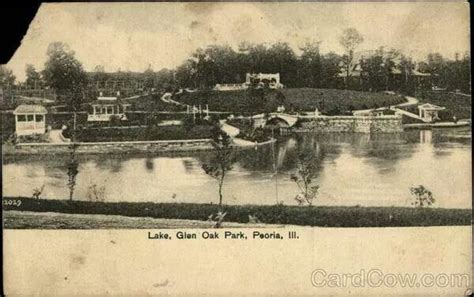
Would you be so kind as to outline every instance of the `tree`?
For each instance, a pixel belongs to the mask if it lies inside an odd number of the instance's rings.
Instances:
[[[144,84],[145,88],[149,90],[155,87],[155,74],[152,68],[151,64],[150,64],[144,73]]]
[[[284,42],[277,42],[270,47],[267,52],[268,62],[270,67],[266,73],[280,73],[282,83],[288,86],[295,86],[297,82],[297,71],[298,67],[297,62],[297,58],[294,52],[288,43]]]
[[[33,65],[29,64],[27,64],[26,69],[26,84],[29,88],[33,88],[35,89],[42,86],[41,77],[40,73],[36,71],[35,67]]]
[[[69,160],[67,164],[67,169],[68,181],[67,185],[69,189],[69,200],[73,201],[73,197],[76,184],[76,178],[79,172],[78,169],[78,162],[76,159],[76,152],[77,144],[73,142],[70,146],[70,156]]]
[[[383,65],[385,81],[385,88],[386,90],[393,89],[393,85],[395,79],[393,74],[396,67],[396,65],[395,60],[399,58],[401,54],[398,50],[392,49],[385,51],[381,48],[382,53],[383,57]]]
[[[77,109],[82,101],[83,97],[83,92],[87,82],[87,77],[82,65],[75,57],[74,51],[70,50],[67,44],[60,42],[53,42],[48,47],[47,53],[48,59],[45,64],[45,67],[42,74],[46,84],[50,87],[56,90],[58,94],[66,96],[66,103],[73,109]]]
[[[223,199],[222,190],[225,178],[227,173],[232,169],[232,165],[235,161],[231,144],[231,139],[229,135],[220,129],[219,125],[217,124],[213,127],[212,140],[213,138],[212,144],[214,151],[214,155],[209,163],[203,164],[202,167],[206,174],[217,180],[218,184],[219,202],[219,213],[223,211],[222,207],[222,203]]]
[[[314,179],[317,173],[317,168],[315,163],[315,159],[311,152],[303,152],[298,155],[297,165],[298,167],[295,173],[291,175],[291,179],[296,183],[300,191],[300,193],[295,196],[295,200],[297,201],[299,205],[304,205],[305,203],[309,206],[312,206],[313,200],[318,196],[319,185],[315,184]]]
[[[298,77],[303,87],[321,87],[322,79],[322,62],[320,52],[320,41],[316,41],[314,42],[306,42],[300,49],[302,52],[299,62],[300,65]]]
[[[385,80],[384,78],[386,74],[386,70],[384,66],[384,57],[383,48],[380,48],[375,54],[365,59],[361,59],[360,64],[362,72],[361,74],[363,79],[363,81],[365,88],[374,91],[379,91],[384,88]]]
[[[352,69],[354,65],[354,52],[357,48],[364,40],[362,35],[354,28],[349,28],[344,30],[342,35],[339,40],[340,44],[344,47],[345,53],[342,58],[342,67],[346,75],[346,88],[347,88],[351,74]]]
[[[340,56],[332,52],[323,55],[321,60],[322,62],[321,86],[324,88],[336,88],[340,87],[338,84],[338,76],[340,72],[340,68],[339,66],[342,60]]]
[[[451,90],[459,90],[470,94],[470,57],[467,52],[461,59],[457,53],[455,60],[446,61],[446,70],[441,74],[444,76],[441,80],[445,83],[447,88]]]
[[[2,65],[0,65],[0,87],[3,88],[8,89],[14,86],[16,78],[13,74],[12,70],[9,69]]]
[[[416,207],[420,207],[421,208],[426,206],[430,206],[436,201],[433,197],[432,192],[430,191],[422,185],[418,185],[420,186],[410,188],[410,191],[413,196],[413,200],[412,205]]]
[[[187,87],[196,88],[197,86],[195,76],[195,69],[193,68],[194,64],[191,60],[187,60],[179,66],[177,67],[176,72],[176,82],[179,87]]]
[[[446,80],[445,82],[446,74],[446,61],[442,55],[438,53],[431,53],[427,55],[427,65],[428,71],[431,75],[432,81],[432,83],[438,86],[445,87],[446,85]]]

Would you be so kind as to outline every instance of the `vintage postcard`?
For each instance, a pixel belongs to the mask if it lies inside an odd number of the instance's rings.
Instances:
[[[224,295],[353,296],[407,295],[466,296],[472,294],[472,188],[471,155],[472,151],[469,5],[464,2],[208,2],[200,3],[49,3],[40,7],[17,51],[8,63],[0,66],[0,100],[2,145],[3,285],[7,296],[87,296]]]

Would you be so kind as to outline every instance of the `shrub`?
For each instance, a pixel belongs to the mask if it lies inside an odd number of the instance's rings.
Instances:
[[[413,200],[412,205],[416,207],[427,207],[432,205],[435,201],[433,197],[432,192],[430,191],[422,185],[417,186],[419,187],[412,187],[411,186],[410,191],[413,197]]]
[[[45,187],[44,183],[40,188],[36,188],[34,189],[32,194],[32,198],[37,200],[41,198],[40,197]]]
[[[49,134],[47,133],[43,134],[37,134],[29,135],[17,136],[15,140],[16,143],[47,143],[49,140]]]
[[[89,201],[94,202],[104,201],[105,199],[105,186],[98,186],[98,185],[94,183],[88,187],[87,196],[89,200]]]

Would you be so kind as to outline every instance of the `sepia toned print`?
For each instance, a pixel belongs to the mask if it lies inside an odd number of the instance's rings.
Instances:
[[[471,287],[471,91],[468,5],[461,3],[94,3],[42,5],[11,62],[0,67],[2,130],[3,216],[6,263],[5,287],[12,294],[46,294],[52,285],[52,295],[76,294],[111,295],[205,294],[364,295],[391,294],[468,294]],[[215,269],[230,281],[228,286],[197,271]],[[32,273],[40,268],[50,273],[32,280]],[[32,264],[29,272],[21,269],[24,260]],[[112,279],[107,275],[113,271],[121,273]]]

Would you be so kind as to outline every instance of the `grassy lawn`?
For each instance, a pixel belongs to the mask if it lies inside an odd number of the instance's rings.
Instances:
[[[41,212],[8,211],[4,213],[4,227],[7,229],[156,229],[199,228],[213,228],[213,222],[191,220],[165,219],[143,217],[131,217],[112,215],[95,215],[71,214],[48,212]],[[254,224],[225,223],[223,227],[229,228],[270,227],[268,226],[279,227],[274,225]]]
[[[136,99],[126,100],[126,102],[132,104],[132,110],[155,111],[186,111],[186,106],[179,106],[172,104],[166,103],[161,100],[161,94],[153,94],[151,95],[142,96]]]
[[[211,138],[212,125],[199,125],[188,128],[181,125],[177,125],[175,126],[158,126],[136,127],[94,128],[85,129],[77,133],[78,141],[87,142],[97,142],[120,141],[141,141],[164,140],[173,140],[196,139]]]
[[[260,222],[265,224],[315,226],[330,227],[391,227],[414,226],[434,226],[471,225],[471,211],[467,209],[415,208],[397,207],[336,207],[318,206],[308,207],[273,205],[225,205],[226,222],[249,223],[249,215],[257,218]],[[7,197],[4,200],[4,210],[39,212],[51,212],[77,214],[117,215],[121,216],[206,221],[209,215],[218,213],[218,206],[214,204],[131,202],[99,202],[56,200],[35,200],[31,198]],[[6,205],[5,201],[13,201],[21,201],[20,205]]]
[[[270,90],[264,90],[264,110],[275,111],[282,99],[286,108],[291,110],[312,111],[318,106],[323,113],[342,114],[351,110],[379,107],[387,105],[394,105],[400,103],[405,102],[405,99],[399,96],[380,93],[361,92],[357,91],[332,89],[290,88],[292,89]],[[208,105],[211,110],[221,111],[242,112],[251,112],[255,111],[255,101],[261,100],[261,97],[250,90],[238,91],[218,91],[208,90],[191,93],[185,93],[174,96],[177,101],[192,105]]]

